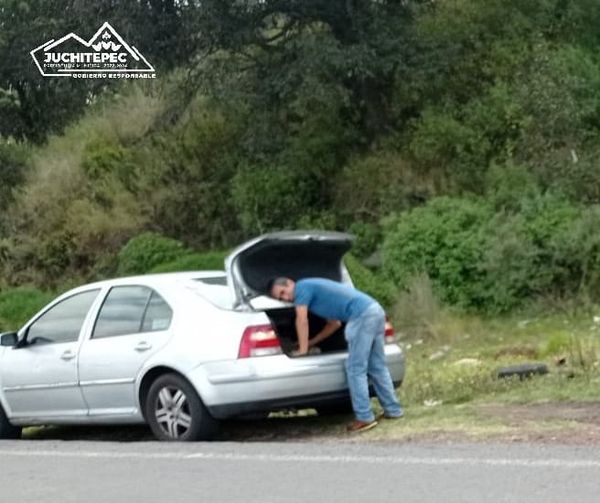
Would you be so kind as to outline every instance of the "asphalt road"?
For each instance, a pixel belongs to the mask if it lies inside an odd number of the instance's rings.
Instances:
[[[340,442],[300,443],[236,443],[232,442],[181,444],[142,442],[23,440],[0,442],[0,502],[88,503],[147,502],[236,502],[284,503],[289,502],[403,502],[467,503],[472,502],[599,502],[600,498],[600,450],[595,447],[472,444],[466,445],[390,445]]]

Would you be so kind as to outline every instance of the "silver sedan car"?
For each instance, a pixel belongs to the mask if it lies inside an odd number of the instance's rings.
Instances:
[[[157,438],[164,440],[193,440],[214,438],[220,419],[291,409],[312,408],[322,411],[347,404],[349,396],[344,367],[347,350],[342,328],[319,346],[319,354],[291,358],[295,340],[294,307],[265,296],[268,279],[281,275],[297,279],[314,275],[352,283],[342,259],[351,246],[351,236],[341,233],[296,231],[267,234],[242,245],[226,259],[225,270],[137,276],[103,281],[82,286],[63,294],[39,312],[17,332],[2,334],[0,350],[0,438],[18,438],[23,426],[46,424],[90,424],[147,423]],[[386,331],[386,359],[396,386],[404,378],[404,356],[389,325]],[[309,320],[311,334],[319,331],[325,321],[313,315]]]

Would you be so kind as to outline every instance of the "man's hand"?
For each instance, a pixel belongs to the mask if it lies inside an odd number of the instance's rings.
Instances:
[[[308,350],[306,351],[301,351],[298,349],[296,349],[291,352],[291,356],[293,357],[297,357],[304,356],[308,354]]]

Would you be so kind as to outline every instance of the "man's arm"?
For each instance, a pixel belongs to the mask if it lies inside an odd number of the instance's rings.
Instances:
[[[309,337],[308,309],[306,305],[298,305],[296,308],[296,319],[295,323],[296,327],[296,331],[298,339],[298,350],[293,354],[297,356],[307,354],[309,345],[308,339]]]
[[[307,342],[310,348],[316,345],[333,334],[337,330],[341,327],[341,322],[337,320],[328,320],[326,324],[320,332],[314,337]]]

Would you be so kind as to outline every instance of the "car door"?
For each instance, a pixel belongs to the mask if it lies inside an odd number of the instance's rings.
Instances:
[[[137,402],[135,392],[136,379],[145,362],[166,344],[171,335],[170,328],[173,312],[165,300],[154,290],[146,286],[136,285],[113,286],[106,296],[98,313],[90,338],[83,343],[79,355],[79,369],[80,385],[89,409],[90,416],[115,415],[132,415],[137,413]]]
[[[36,418],[68,417],[86,415],[87,408],[78,384],[78,374],[77,357],[81,336],[90,320],[90,311],[99,293],[100,289],[92,289],[71,295],[52,305],[21,331],[21,341],[18,346],[6,349],[3,353],[0,365],[2,388],[13,418],[27,417]]]

